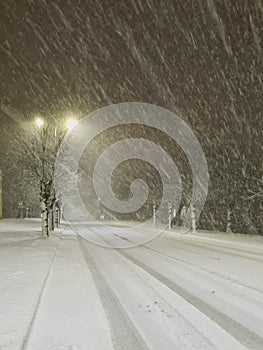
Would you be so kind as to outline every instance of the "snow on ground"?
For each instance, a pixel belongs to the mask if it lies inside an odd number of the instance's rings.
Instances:
[[[25,349],[38,350],[65,350],[94,349],[111,349],[110,343],[109,328],[97,293],[76,239],[76,235],[69,232],[57,232],[48,239],[41,239],[38,221],[2,220],[0,226],[0,349],[9,350]]]
[[[142,246],[130,249],[114,250],[94,245],[75,235],[69,228],[55,233],[48,239],[40,239],[39,222],[28,220],[1,220],[0,228],[0,350],[97,350],[112,349],[116,350],[129,349],[230,349],[263,349],[263,237],[246,237],[207,232],[183,235],[173,231],[164,232],[160,237]],[[86,230],[91,230],[91,237],[95,232],[103,240],[114,237],[114,226],[107,227],[88,223]],[[122,233],[126,239],[133,231],[126,232],[127,224],[121,223],[118,228],[122,227],[123,231],[115,240],[120,241]],[[82,222],[82,229],[86,229]]]
[[[37,232],[39,227],[39,223],[32,223],[16,220],[2,220],[0,223],[0,320],[0,349],[20,349],[22,344],[35,308],[38,302],[39,296],[45,280],[58,243],[58,237],[54,236],[48,240],[44,240],[40,238],[40,232]]]
[[[26,349],[29,350],[47,350],[45,349],[60,350],[100,349],[111,350],[111,345],[110,330],[97,292],[90,274],[78,244],[76,236],[71,230],[66,230],[63,234],[62,238],[59,244],[52,268],[42,296],[39,308]]]

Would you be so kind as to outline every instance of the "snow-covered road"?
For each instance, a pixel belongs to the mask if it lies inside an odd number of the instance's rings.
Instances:
[[[33,350],[128,349],[263,349],[263,237],[251,237],[229,236],[223,234],[201,233],[194,235],[182,235],[175,232],[167,232],[149,243],[135,248],[115,250],[94,245],[75,235],[71,230],[67,229],[62,236],[58,235],[50,240],[37,240],[33,232],[18,234],[7,232],[1,234],[1,244],[0,335],[0,349],[10,350],[23,349]],[[107,228],[112,233],[112,227],[95,226],[91,229],[107,238]],[[22,266],[18,264],[18,259],[23,259]],[[126,228],[122,227],[124,236]],[[12,300],[7,299],[9,294]]]
[[[225,349],[263,349],[263,276],[261,272],[263,265],[263,245],[261,240],[252,243],[246,239],[220,239],[220,235],[214,235],[217,239],[210,238],[205,236],[181,235],[174,233],[166,233],[142,247],[138,247],[125,250],[113,250],[91,245],[84,240],[80,239],[84,254],[89,266],[93,265],[93,276],[96,284],[98,271],[100,276],[96,286],[103,296],[106,290],[100,286],[102,277],[107,286],[107,290],[120,302],[122,313],[125,311],[144,343],[136,346],[128,336],[130,328],[126,327],[126,337],[127,346],[131,348],[170,349],[210,349],[214,348]],[[111,313],[109,303],[105,301],[104,306],[110,318],[117,317],[115,310]],[[124,348],[123,342],[117,348]]]

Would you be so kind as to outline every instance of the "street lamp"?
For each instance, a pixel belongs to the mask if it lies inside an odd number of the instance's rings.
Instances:
[[[66,126],[69,131],[70,131],[77,125],[78,121],[74,119],[70,119],[66,122]]]
[[[38,127],[41,128],[39,127],[43,126],[44,122],[41,118],[37,118],[35,122]]]

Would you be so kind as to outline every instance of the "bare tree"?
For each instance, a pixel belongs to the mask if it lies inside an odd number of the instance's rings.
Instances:
[[[42,217],[42,233],[44,237],[49,236],[50,231],[54,229],[54,213],[56,213],[55,207],[57,200],[54,185],[54,170],[57,153],[63,138],[65,134],[65,130],[61,130],[53,125],[56,125],[53,123],[44,123],[39,119],[38,124],[34,125],[34,123],[25,123],[20,131],[17,135],[14,145],[19,151],[19,153],[23,160],[31,169],[39,183],[39,198]]]

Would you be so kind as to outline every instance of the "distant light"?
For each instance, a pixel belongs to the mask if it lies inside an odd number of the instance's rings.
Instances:
[[[78,123],[78,121],[74,119],[70,119],[66,122],[66,126],[68,130],[72,130]]]
[[[39,127],[43,126],[44,122],[41,118],[37,118],[35,122],[38,127],[41,128]]]

